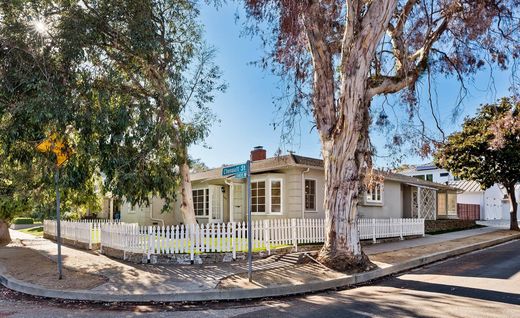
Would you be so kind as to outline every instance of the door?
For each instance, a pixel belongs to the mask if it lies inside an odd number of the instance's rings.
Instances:
[[[223,196],[222,187],[220,186],[211,185],[209,188],[210,192],[210,209],[209,214],[210,223],[223,223]]]
[[[231,210],[233,214],[233,216],[232,220],[236,222],[245,220],[244,216],[245,214],[245,203],[244,188],[245,190],[244,184],[237,183],[233,183],[233,195],[232,206]]]

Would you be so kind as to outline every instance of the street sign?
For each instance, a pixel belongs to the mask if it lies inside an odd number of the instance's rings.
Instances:
[[[234,178],[241,179],[247,178],[246,184],[247,186],[247,231],[248,253],[248,278],[251,283],[252,281],[252,212],[251,208],[252,204],[251,195],[251,163],[249,160],[244,164],[227,167],[222,168],[222,176],[233,176]]]
[[[228,167],[224,167],[222,170],[222,176],[228,176],[235,175],[241,173],[247,174],[247,164],[239,164],[241,165],[237,165]],[[245,175],[244,177],[241,178],[245,178]]]
[[[58,167],[62,166],[65,161],[70,157],[70,151],[62,140],[58,137],[56,133],[52,133],[49,137],[39,144],[37,145],[36,149],[41,152],[53,152],[56,156],[56,162]]]
[[[243,179],[247,178],[247,172],[240,172],[236,174],[233,177],[237,179]]]

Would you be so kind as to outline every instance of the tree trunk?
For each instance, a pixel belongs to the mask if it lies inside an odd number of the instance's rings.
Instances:
[[[507,186],[507,190],[511,207],[510,214],[510,230],[520,231],[518,224],[517,213],[518,207],[516,197],[515,188],[515,184]]]
[[[184,224],[197,224],[196,220],[192,192],[192,187],[190,177],[190,170],[187,158],[187,156],[184,156],[185,159],[183,164],[180,166],[181,182],[180,188],[181,190],[181,203],[180,207],[184,222]]]
[[[6,245],[11,242],[11,239],[9,231],[9,223],[5,220],[0,219],[0,245]]]
[[[326,237],[324,245],[319,254],[318,261],[329,267],[341,271],[364,271],[374,267],[362,250],[359,239],[359,232],[357,224],[358,212],[358,201],[361,190],[360,186],[365,176],[366,165],[370,159],[368,149],[369,145],[368,132],[369,120],[368,103],[362,101],[356,109],[356,114],[350,114],[355,119],[352,129],[335,136],[335,139],[324,142],[322,148],[325,171],[325,209]]]

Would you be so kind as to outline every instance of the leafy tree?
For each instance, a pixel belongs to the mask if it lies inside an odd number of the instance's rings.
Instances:
[[[510,230],[519,230],[517,219],[517,203],[515,195],[515,186],[520,180],[520,131],[520,102],[513,98],[504,98],[495,104],[487,104],[482,106],[475,118],[467,118],[463,125],[462,131],[450,135],[445,143],[441,145],[435,155],[436,164],[450,171],[456,176],[463,179],[476,181],[480,183],[483,189],[489,188],[497,183],[502,184],[507,191],[511,206],[510,215]]]
[[[53,189],[53,157],[34,152],[34,147],[53,131],[65,139],[74,150],[74,154],[61,171],[61,186],[64,190],[64,204],[95,203],[95,179],[102,175],[104,182],[103,190],[128,199],[134,203],[145,201],[152,195],[159,195],[170,204],[180,186],[182,190],[183,210],[186,223],[194,222],[194,216],[189,173],[187,148],[207,135],[214,116],[207,105],[212,102],[216,93],[226,89],[220,80],[220,70],[212,62],[214,52],[202,41],[202,30],[197,20],[198,12],[196,2],[167,0],[131,1],[114,0],[106,1],[40,1],[3,2],[0,6],[0,138],[2,170],[11,180],[16,178],[11,167],[19,167],[19,171],[37,171],[35,183],[26,189],[33,197],[48,197],[42,189]],[[21,192],[25,188],[11,186],[9,191]],[[2,216],[5,223],[9,219],[7,214]],[[48,206],[43,201],[33,204]]]
[[[309,0],[303,1],[281,0],[246,0],[245,5],[248,18],[247,30],[261,35],[268,48],[267,57],[261,61],[263,66],[272,67],[285,81],[290,94],[294,97],[285,112],[289,126],[297,114],[308,109],[312,113],[321,142],[325,173],[325,186],[326,240],[318,259],[323,263],[336,269],[365,268],[368,260],[361,249],[357,226],[357,206],[367,168],[371,167],[371,154],[368,130],[371,120],[369,110],[373,97],[400,92],[403,100],[410,103],[410,114],[417,113],[417,100],[415,96],[415,84],[426,74],[453,75],[462,81],[484,67],[486,62],[506,68],[510,59],[518,57],[519,45],[518,13],[520,5],[518,0],[381,0],[375,1],[353,0]]]

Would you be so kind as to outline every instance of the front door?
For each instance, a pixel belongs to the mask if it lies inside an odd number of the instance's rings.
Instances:
[[[233,216],[232,220],[236,222],[239,222],[244,220],[245,210],[246,202],[245,204],[244,187],[245,189],[244,184],[238,183],[234,183],[232,187],[233,189],[233,196],[231,210],[233,214]]]
[[[210,223],[223,223],[223,198],[222,187],[220,186],[211,185],[209,188],[210,202],[209,217]]]

